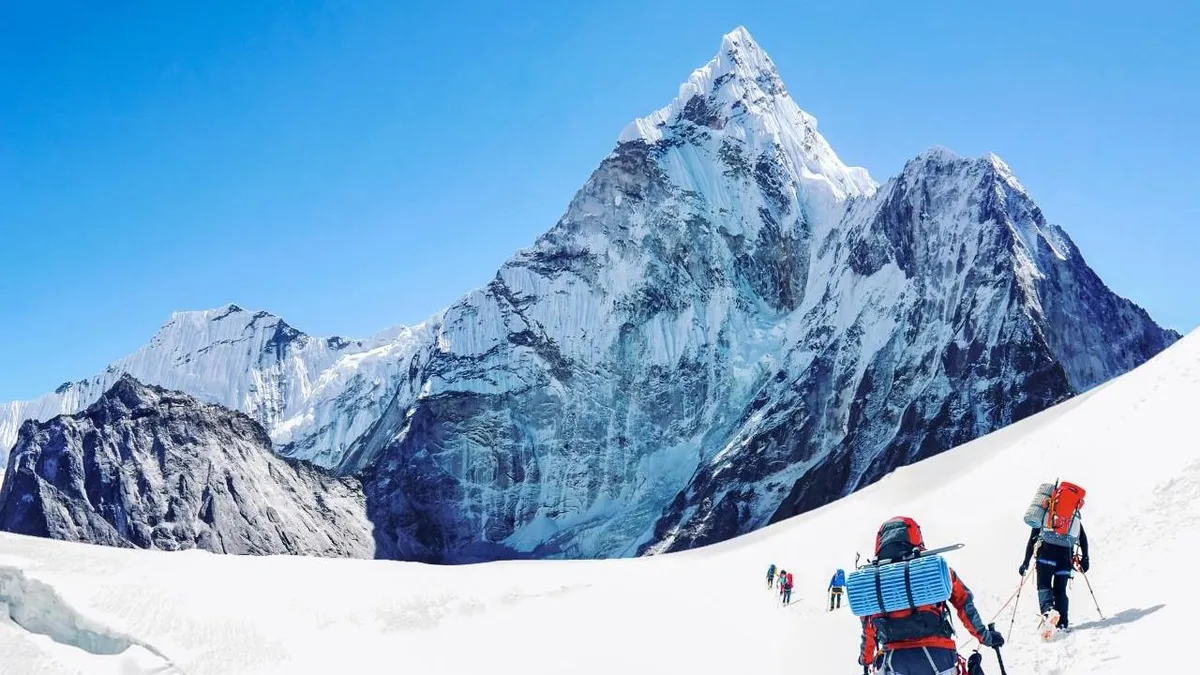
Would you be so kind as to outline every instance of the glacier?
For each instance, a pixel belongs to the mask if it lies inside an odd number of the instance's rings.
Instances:
[[[0,407],[0,444],[13,437],[21,421],[80,410],[123,373],[247,413],[265,428],[279,453],[361,480],[376,556],[438,563],[532,557],[624,557],[709,545],[816,508],[865,487],[893,471],[994,431],[1084,392],[1143,363],[1180,337],[1104,286],[1064,231],[1049,221],[999,157],[963,158],[941,147],[922,154],[881,185],[863,169],[845,165],[817,130],[817,120],[796,105],[770,58],[743,27],[725,35],[715,58],[692,74],[667,106],[629,125],[550,230],[506,261],[491,282],[425,322],[360,341],[311,338],[269,315],[232,308],[178,315],[143,349],[88,381],[70,384],[40,401]]]

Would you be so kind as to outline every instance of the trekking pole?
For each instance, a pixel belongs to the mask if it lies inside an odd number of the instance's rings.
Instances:
[[[993,648],[995,651],[1000,669],[1002,675],[1007,675],[1007,674],[1002,657],[1000,648],[1001,647],[997,646]],[[988,625],[989,631],[994,631],[995,624],[993,623]]]
[[[1098,602],[1086,574],[1080,570],[1083,577],[1087,586],[1101,620],[1107,620],[1103,613],[1098,604]]]
[[[1022,578],[1018,588],[1013,608],[1012,617],[1010,621],[1010,627],[1006,636],[1006,640],[1010,638],[1015,624],[1015,620],[1019,605],[1019,598],[1024,584],[1029,576],[1028,570],[1027,572]]]

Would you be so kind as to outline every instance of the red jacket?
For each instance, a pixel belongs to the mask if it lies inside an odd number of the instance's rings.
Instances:
[[[914,612],[931,612],[937,614],[941,613],[941,605],[925,605],[912,610],[902,610],[872,617],[862,618],[863,630],[859,665],[868,665],[874,661],[880,646],[884,652],[902,649],[926,647],[956,649],[956,644],[953,638],[937,635],[877,645],[877,638],[875,621],[881,617],[898,618],[909,616]],[[973,595],[969,589],[951,569],[952,591],[949,601],[956,609],[961,622],[975,638],[981,640],[986,628],[973,603]]]

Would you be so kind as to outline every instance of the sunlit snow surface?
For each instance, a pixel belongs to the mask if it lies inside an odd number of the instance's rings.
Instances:
[[[857,672],[858,622],[846,611],[824,612],[826,582],[836,567],[852,568],[856,551],[868,552],[879,521],[903,513],[919,520],[930,545],[963,542],[966,548],[948,556],[989,619],[1015,590],[1027,530],[1020,518],[1037,484],[1060,477],[1088,488],[1085,518],[1092,550],[1091,581],[1108,620],[1099,619],[1081,578],[1072,586],[1072,633],[1046,645],[1035,639],[1034,589],[1026,587],[1004,657],[1009,672],[1066,675],[1173,672],[1187,653],[1192,611],[1200,597],[1200,584],[1186,583],[1186,560],[1193,556],[1200,503],[1200,419],[1193,409],[1200,392],[1200,333],[1194,333],[1136,370],[1071,401],[957,449],[904,469],[842,501],[746,536],[690,552],[630,560],[579,562],[541,561],[443,567],[391,562],[132,551],[0,535],[0,618],[0,672],[33,675],[68,673],[457,673],[725,673],[841,675]],[[795,574],[795,605],[783,609],[764,587],[765,568],[772,562]],[[984,667],[999,673],[990,653]],[[1007,630],[1007,611],[996,622]]]

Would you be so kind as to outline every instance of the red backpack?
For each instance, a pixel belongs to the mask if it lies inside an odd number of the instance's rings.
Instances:
[[[1049,499],[1045,527],[1060,535],[1068,535],[1076,513],[1083,507],[1086,491],[1078,485],[1065,481],[1059,483]]]

